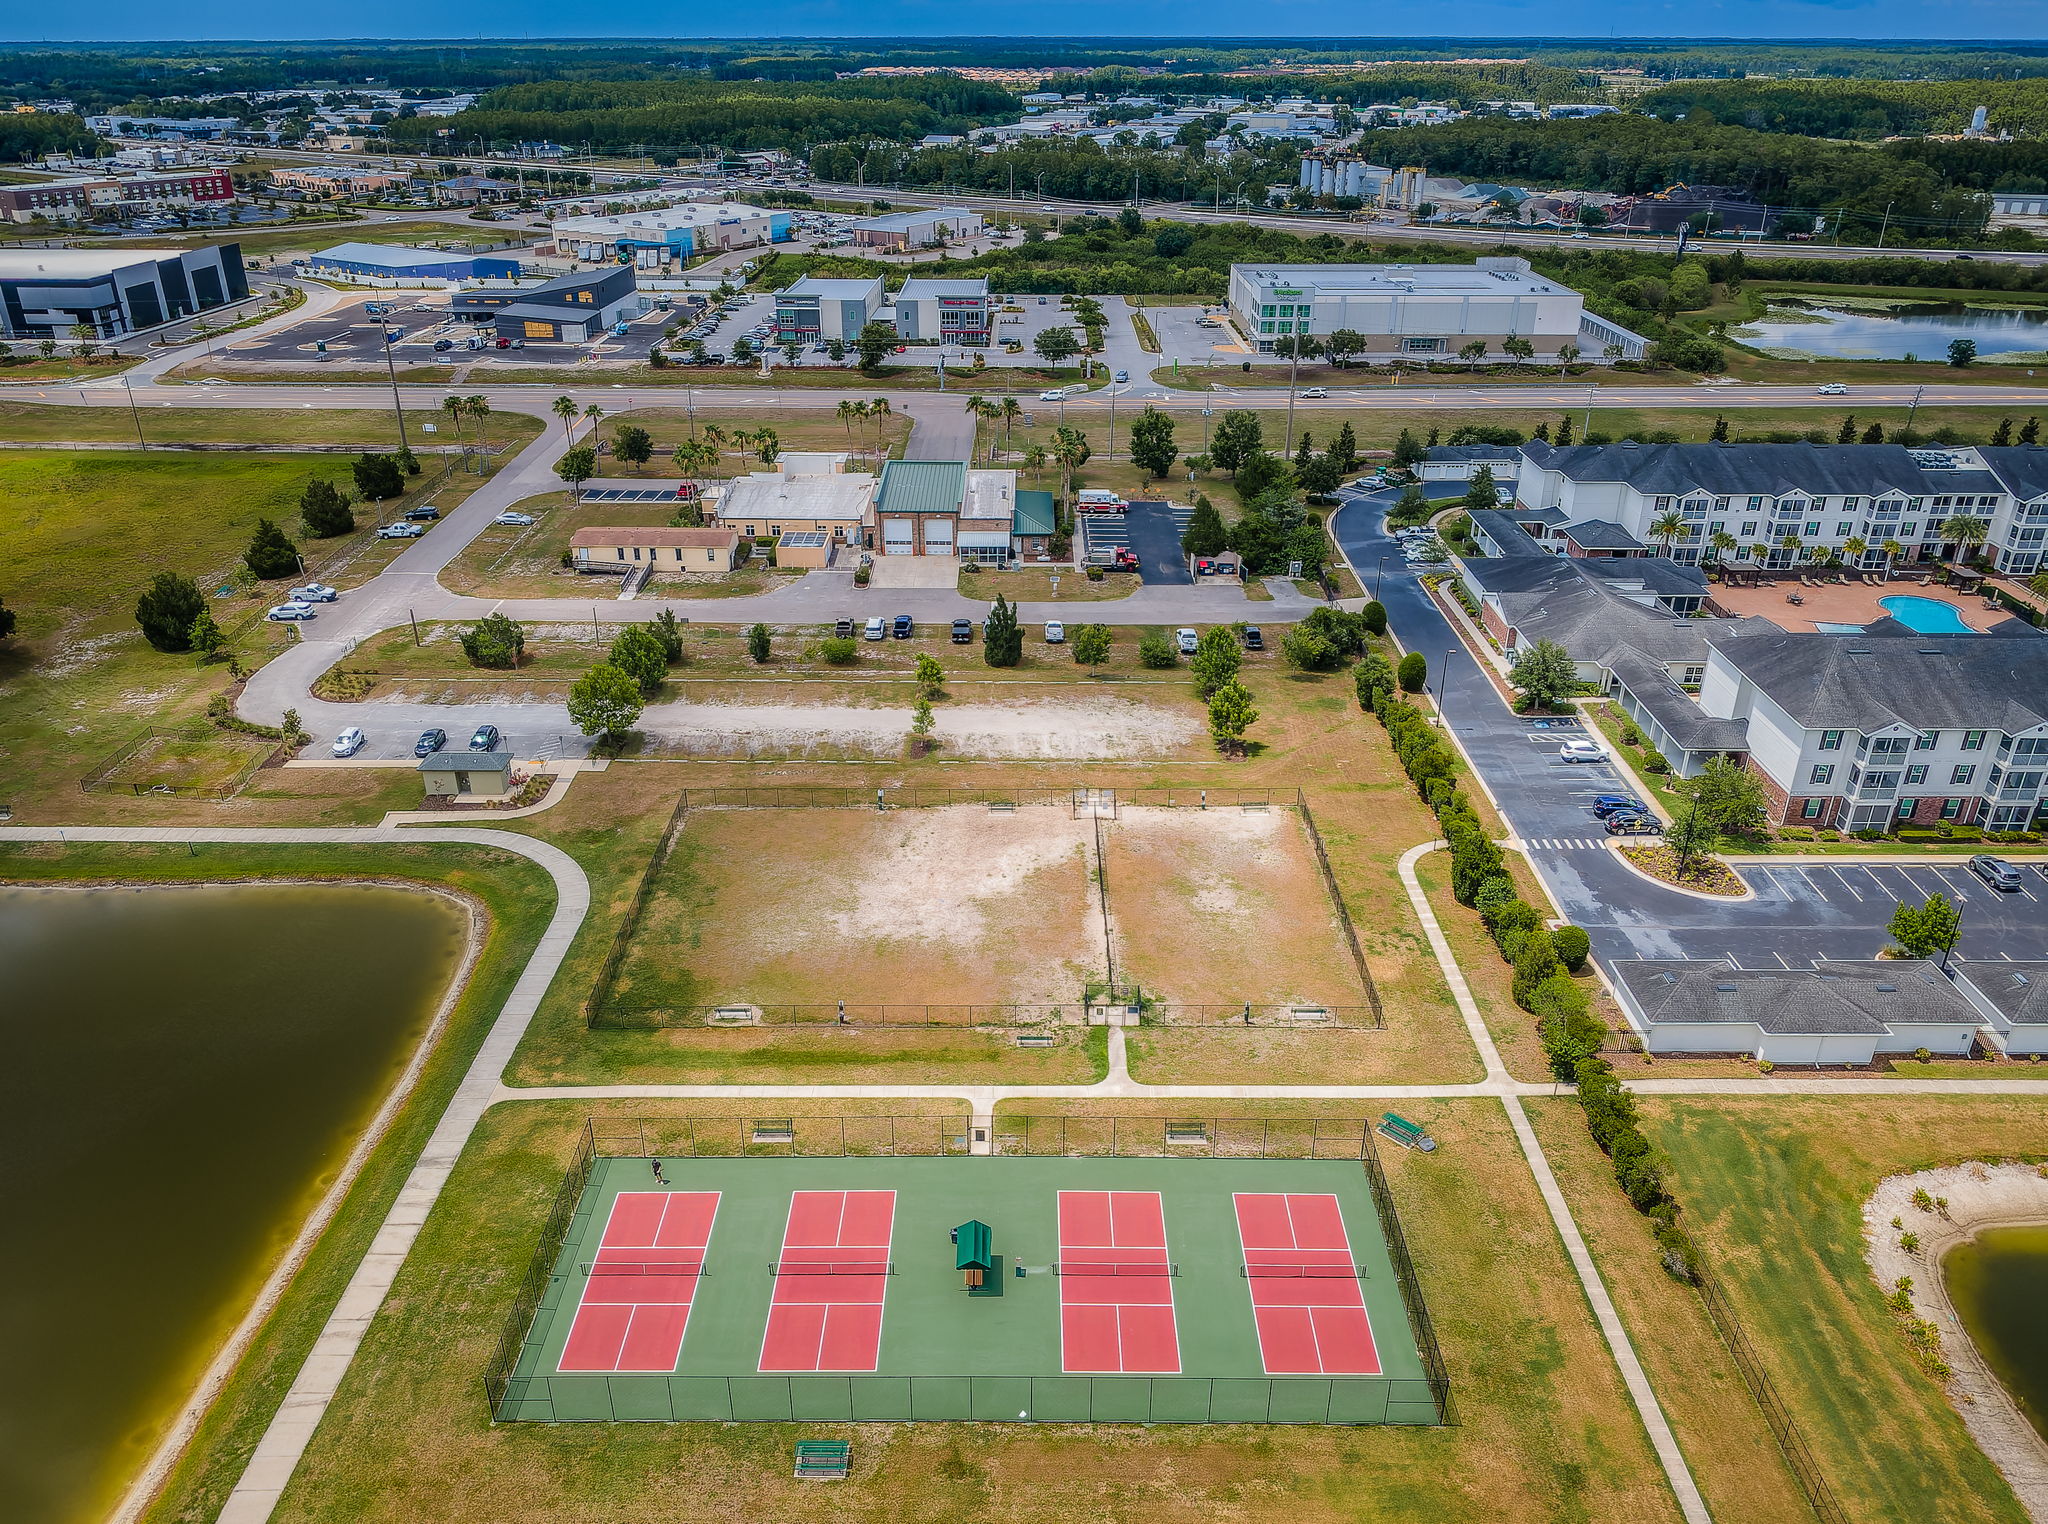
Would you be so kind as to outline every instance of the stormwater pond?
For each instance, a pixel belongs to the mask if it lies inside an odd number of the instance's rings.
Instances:
[[[0,1216],[11,1251],[0,1259],[0,1518],[15,1524],[88,1524],[103,1517],[141,1466],[407,1065],[461,962],[467,912],[446,897],[385,885],[269,885],[0,889]]]
[[[2048,1439],[2048,1225],[1985,1229],[1949,1251],[1941,1264],[1948,1294],[1975,1346],[2038,1433]]]

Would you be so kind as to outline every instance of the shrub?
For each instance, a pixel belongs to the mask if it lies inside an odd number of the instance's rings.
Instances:
[[[1074,662],[1085,665],[1101,665],[1109,660],[1111,641],[1110,629],[1104,624],[1092,623],[1080,627],[1074,632],[1071,645]]]
[[[1411,694],[1421,693],[1427,676],[1427,659],[1419,652],[1410,652],[1402,658],[1396,670],[1397,683],[1403,692]]]
[[[1156,670],[1177,667],[1178,657],[1174,644],[1164,635],[1152,634],[1142,638],[1138,648],[1139,661],[1143,667]]]
[[[1590,939],[1586,931],[1576,925],[1565,925],[1554,930],[1551,935],[1555,951],[1568,972],[1576,974],[1582,971],[1590,952]]]
[[[517,622],[502,614],[493,613],[462,632],[459,639],[466,656],[472,666],[499,669],[517,668],[522,657],[524,640],[523,629]]]
[[[1383,604],[1375,600],[1367,603],[1361,611],[1365,629],[1375,637],[1383,637],[1387,629],[1387,615]]]
[[[1329,671],[1340,665],[1342,658],[1340,652],[1332,642],[1316,631],[1297,625],[1283,639],[1281,646],[1282,654],[1290,664],[1303,671],[1318,672]]]
[[[195,583],[189,578],[173,572],[162,572],[157,574],[136,603],[135,618],[149,644],[158,651],[169,653],[191,650],[191,633],[198,616],[206,610],[205,602]]]
[[[1516,898],[1512,880],[1504,875],[1496,875],[1483,881],[1473,896],[1473,908],[1479,912],[1483,918]]]
[[[1527,1009],[1538,985],[1562,970],[1549,936],[1536,927],[1525,935],[1515,954],[1512,993],[1515,1002]]]
[[[859,644],[853,637],[831,637],[822,641],[819,648],[820,655],[827,663],[838,666],[852,665],[859,657]]]
[[[1653,748],[1646,748],[1640,764],[1644,772],[1654,775],[1665,775],[1671,771],[1669,762],[1660,752]]]

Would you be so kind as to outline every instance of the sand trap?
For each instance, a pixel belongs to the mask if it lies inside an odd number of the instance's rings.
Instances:
[[[1204,728],[1191,716],[1105,694],[1079,699],[1022,700],[1006,705],[935,705],[936,735],[943,755],[986,758],[1123,759],[1169,755],[1202,738]],[[847,747],[894,755],[907,743],[911,718],[909,707],[859,707],[848,705],[765,705],[679,702],[649,706],[638,725],[646,734],[691,746],[718,739],[762,748]]]

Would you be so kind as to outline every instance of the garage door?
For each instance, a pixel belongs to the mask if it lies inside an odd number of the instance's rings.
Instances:
[[[941,518],[927,518],[925,522],[925,551],[927,555],[948,556],[954,554],[954,524],[952,520]]]
[[[883,520],[883,549],[885,555],[910,555],[914,553],[914,520],[903,518],[891,518]]]

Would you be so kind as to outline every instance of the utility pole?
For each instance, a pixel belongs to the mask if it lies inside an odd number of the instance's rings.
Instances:
[[[1906,426],[1906,431],[1910,439],[1914,421],[1924,393],[1924,385],[1917,387],[1909,409],[1909,415]]]
[[[146,450],[148,446],[144,434],[138,407],[134,398],[128,376],[124,372],[122,382],[133,420],[139,447]]]
[[[1881,250],[1884,246],[1886,234],[1888,230],[1889,217],[1895,204],[1894,202],[1887,202],[1881,226],[1877,247]]]
[[[406,431],[399,387],[396,377],[389,328],[380,317],[380,329],[394,403],[394,410],[401,450],[410,449]]]

